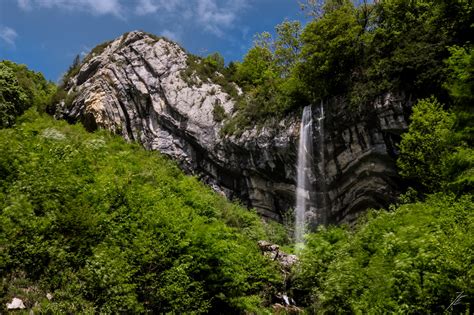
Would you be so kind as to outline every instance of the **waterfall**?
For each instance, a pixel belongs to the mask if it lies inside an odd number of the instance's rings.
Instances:
[[[319,165],[318,172],[320,187],[320,205],[318,211],[317,222],[313,222],[317,225],[320,224],[327,225],[327,201],[326,203],[327,192],[325,166],[325,148],[324,141],[325,137],[324,128],[324,108],[322,100],[320,104],[320,109],[318,121],[318,129],[317,127],[318,134],[319,158],[320,162]]]
[[[321,103],[317,120],[317,137],[319,165],[317,173],[320,190],[318,196],[319,204],[311,198],[316,195],[313,189],[313,183],[316,179],[313,173],[313,123],[311,106],[306,106],[303,111],[300,128],[300,134],[298,148],[297,173],[296,203],[295,218],[295,243],[298,250],[304,245],[304,236],[307,226],[315,227],[318,225],[327,223],[326,212],[326,194],[325,171],[324,138],[324,110],[323,103]]]
[[[309,105],[304,108],[301,121],[300,130],[300,134],[298,148],[297,173],[296,203],[295,218],[295,242],[297,247],[302,245],[306,227],[306,214],[310,201],[310,181],[312,170],[311,163],[312,165],[312,157],[313,147],[312,149],[313,137],[312,132],[313,126],[311,106]]]

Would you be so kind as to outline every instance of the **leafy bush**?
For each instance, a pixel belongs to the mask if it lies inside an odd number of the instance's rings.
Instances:
[[[55,84],[45,79],[42,73],[29,70],[25,65],[21,65],[4,59],[1,63],[12,71],[17,80],[19,85],[24,91],[26,95],[28,107],[33,106],[37,108],[40,112],[44,112],[47,106],[50,102],[56,88]]]
[[[454,125],[455,119],[454,115],[443,110],[442,106],[435,98],[420,100],[413,108],[413,112],[408,132],[402,135],[402,140],[400,144],[400,156],[398,160],[398,166],[400,169],[400,174],[407,177],[416,178],[420,180],[422,184],[429,188],[439,187],[440,183],[445,179],[444,165],[445,159],[450,149],[449,145],[452,141],[452,129]]]
[[[433,192],[446,190],[450,190],[458,194],[471,191],[474,184],[473,172],[474,168],[473,151],[465,141],[466,137],[466,129],[456,130],[456,122],[460,118],[452,112],[445,111],[437,100],[433,97],[429,99],[421,99],[414,107],[408,132],[402,135],[400,146],[400,155],[397,162],[401,175],[421,183],[427,191]]]
[[[55,90],[55,85],[45,79],[41,73],[31,71],[24,65],[20,65],[10,61],[6,60],[0,62],[0,128],[13,126],[16,117],[20,116],[28,107],[36,107],[39,111],[44,112]]]
[[[15,118],[23,112],[28,106],[28,102],[26,94],[19,84],[18,81],[13,72],[3,61],[0,65],[0,128],[10,127],[15,123]]]
[[[227,118],[227,115],[224,108],[221,104],[217,103],[214,105],[213,112],[213,117],[214,121],[218,122],[222,122],[223,120]]]
[[[445,85],[445,86],[453,97],[465,102],[472,101],[474,96],[474,51],[472,47],[465,47],[453,46],[449,48],[451,55],[446,61],[450,74]]]
[[[373,211],[351,232],[342,227],[331,227],[309,235],[307,245],[301,257],[301,263],[294,276],[294,292],[300,303],[306,304],[312,313],[439,313],[450,311],[457,313],[470,313],[472,300],[474,296],[472,266],[474,242],[472,231],[474,227],[473,204],[472,196],[468,195],[458,199],[440,194],[431,196],[424,202],[401,205],[391,211]],[[461,292],[464,297],[455,305],[450,305]]]
[[[134,144],[127,144],[121,139],[104,132],[89,134],[80,126],[72,126],[40,116],[33,111],[28,111],[18,122],[17,128],[0,130],[0,264],[0,271],[5,286],[1,305],[14,295],[28,299],[29,288],[36,287],[44,294],[50,291],[54,297],[52,301],[42,300],[40,309],[63,313],[95,311],[108,313],[123,312],[139,313],[147,311],[180,313],[227,312],[245,311],[241,307],[263,307],[264,297],[259,295],[263,289],[281,283],[276,268],[260,252],[255,241],[266,237],[265,229],[257,215],[213,193],[194,178],[183,175],[176,165],[155,152],[147,152]],[[20,274],[24,275],[22,285],[14,281]],[[255,303],[243,302],[250,299]]]
[[[198,83],[197,78],[202,82],[212,83],[220,85],[225,92],[233,98],[236,99],[240,96],[236,86],[232,81],[230,74],[233,70],[234,64],[231,64],[229,69],[225,67],[223,58],[219,53],[215,53],[203,58],[189,54],[187,58],[187,65],[186,69],[182,71],[181,76],[188,84],[197,85]]]

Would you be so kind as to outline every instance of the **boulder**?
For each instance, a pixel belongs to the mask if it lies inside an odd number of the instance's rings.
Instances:
[[[7,309],[10,310],[24,309],[26,308],[22,300],[16,297],[12,299],[11,303],[7,303]]]

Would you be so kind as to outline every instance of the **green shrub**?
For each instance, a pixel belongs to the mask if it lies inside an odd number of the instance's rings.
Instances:
[[[397,163],[401,175],[422,184],[425,190],[433,192],[448,190],[460,194],[471,191],[474,184],[473,178],[474,166],[473,153],[468,144],[470,129],[465,127],[460,121],[464,119],[462,111],[452,112],[445,111],[437,100],[433,97],[429,99],[422,99],[414,106],[408,132],[402,135],[400,146],[400,153]]]
[[[19,85],[18,81],[13,72],[3,61],[0,65],[0,128],[10,127],[14,124],[16,117],[20,115],[29,106],[27,96],[23,88]]]
[[[41,73],[28,70],[27,66],[17,64],[8,60],[0,61],[0,128],[12,126],[16,118],[22,114],[28,107],[36,107],[40,112],[44,112],[47,106],[50,102],[56,88],[54,84],[46,80]]]
[[[402,205],[389,211],[370,212],[352,233],[341,227],[328,228],[310,235],[294,279],[294,290],[296,297],[314,313],[440,313],[447,312],[450,305],[462,291],[464,297],[448,311],[455,313],[470,313],[472,300],[474,296],[472,266],[474,240],[472,233],[474,223],[472,195],[457,199],[441,194],[430,196],[426,201]]]
[[[446,180],[445,169],[445,159],[451,150],[450,146],[452,142],[453,128],[455,121],[455,116],[451,113],[444,111],[441,104],[434,98],[429,99],[420,100],[413,108],[408,132],[402,135],[402,140],[400,144],[400,155],[397,164],[400,169],[400,175],[420,180],[422,184],[429,188],[433,189]]]
[[[216,103],[213,108],[213,117],[214,121],[218,122],[222,122],[223,120],[227,118],[227,113],[226,113],[224,108],[221,104],[217,103]]]
[[[224,65],[224,59],[219,53],[215,53],[203,58],[188,53],[187,62],[187,68],[180,73],[184,81],[191,85],[198,85],[197,78],[203,82],[208,82],[220,85],[224,91],[234,99],[238,99],[239,96],[237,86],[231,81],[233,80],[230,74],[233,70],[229,70]],[[229,65],[232,69],[233,64]]]

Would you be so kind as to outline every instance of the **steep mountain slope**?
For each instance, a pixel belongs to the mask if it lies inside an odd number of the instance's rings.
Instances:
[[[104,128],[121,135],[128,140],[137,141],[150,150],[157,150],[177,160],[183,169],[199,175],[204,182],[231,198],[238,197],[251,207],[255,207],[262,215],[279,220],[286,211],[294,206],[296,146],[299,129],[299,118],[291,115],[282,121],[263,127],[256,126],[237,135],[221,136],[223,122],[217,117],[216,111],[228,117],[235,113],[235,102],[223,87],[195,73],[185,76],[189,55],[175,43],[136,30],[100,47],[88,56],[76,73],[64,83],[69,96],[57,107],[56,116],[72,121],[80,121],[90,130]],[[358,212],[372,206],[378,207],[389,203],[398,190],[396,170],[393,161],[397,137],[406,127],[404,108],[410,105],[403,95],[387,95],[374,101],[365,113],[353,113],[342,99],[334,99],[325,105],[324,137],[315,137],[314,168],[316,175],[313,181],[315,206],[322,222],[337,222],[353,219]],[[316,105],[313,111],[316,119],[319,114]]]

